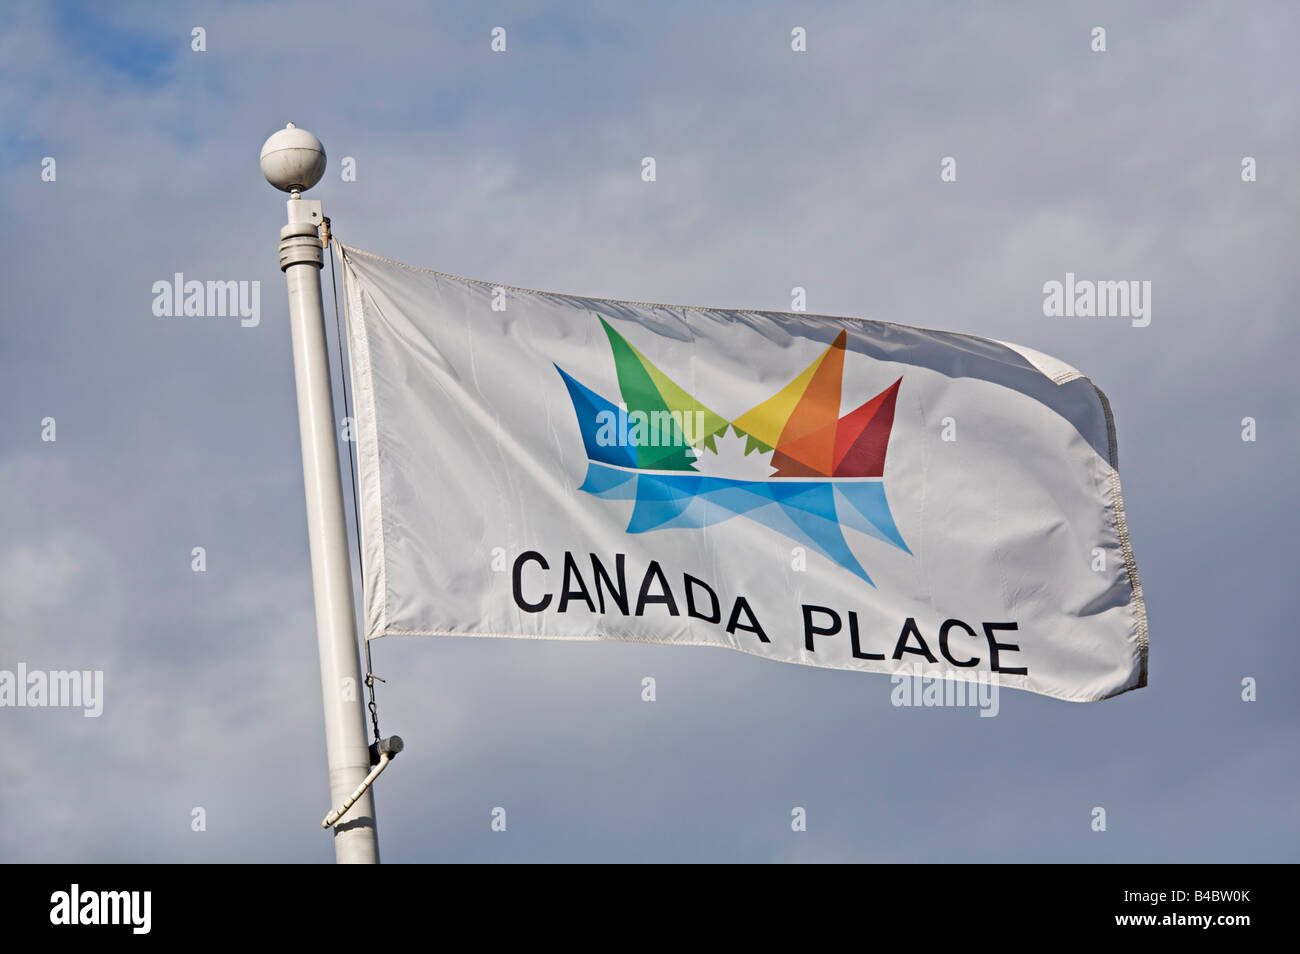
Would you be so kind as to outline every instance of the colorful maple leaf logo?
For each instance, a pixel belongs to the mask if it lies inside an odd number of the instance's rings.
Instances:
[[[604,499],[635,501],[627,533],[705,527],[739,516],[750,518],[817,551],[874,586],[843,535],[846,527],[909,552],[894,522],[883,489],[884,466],[901,379],[841,417],[842,379],[847,337],[843,330],[818,358],[776,394],[730,421],[684,390],[617,332],[604,318],[597,315],[608,337],[623,402],[611,402],[555,365],[569,391],[588,458],[588,475],[579,489]],[[709,475],[709,459],[718,455],[717,441],[730,429],[737,438],[745,438],[745,457],[756,452],[767,458],[770,475],[757,480]]]

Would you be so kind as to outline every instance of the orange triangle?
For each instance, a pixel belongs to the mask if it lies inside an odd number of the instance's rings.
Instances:
[[[774,452],[770,462],[775,469],[771,477],[776,478],[826,477],[827,475],[809,466],[801,461],[778,452]]]
[[[833,456],[838,422],[832,422],[794,441],[780,444],[772,458],[771,465],[779,469],[773,476],[777,477],[800,476],[832,476]]]
[[[839,416],[843,367],[847,332],[841,331],[828,350],[782,430],[776,451],[800,461],[820,475],[829,476],[833,470],[837,421]]]

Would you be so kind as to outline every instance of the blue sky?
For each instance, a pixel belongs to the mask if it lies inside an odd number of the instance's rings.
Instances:
[[[317,827],[328,800],[287,311],[275,249],[285,209],[256,166],[263,139],[290,119],[322,137],[331,160],[319,197],[343,241],[404,261],[491,281],[596,296],[786,311],[792,285],[808,288],[809,311],[870,317],[1018,342],[1076,365],[1106,391],[1116,412],[1126,507],[1151,619],[1150,687],[1086,706],[1008,691],[994,720],[967,710],[893,708],[887,677],[786,667],[738,654],[638,645],[383,639],[374,645],[385,731],[403,734],[408,747],[377,788],[385,860],[870,860],[1295,861],[1300,852],[1295,556],[1298,410],[1294,371],[1297,227],[1296,8],[1285,3],[1190,3],[1153,13],[1129,4],[929,4],[383,5],[298,4],[17,4],[0,30],[0,267],[5,295],[0,347],[0,668],[104,669],[105,712],[0,709],[0,861],[331,861],[332,843]],[[1044,318],[1041,285],[1065,274],[1153,281],[1151,326]],[[174,275],[262,282],[261,324],[154,318],[151,285]],[[939,183],[939,159],[957,157],[958,182]],[[656,676],[659,702],[640,702],[642,676]],[[791,27],[808,29],[808,53],[790,51]],[[1108,52],[1090,52],[1089,32],[1106,26]],[[489,51],[492,27],[507,28],[507,53]],[[508,832],[489,831],[493,807],[507,807]],[[1257,158],[1258,182],[1241,182],[1241,157]],[[191,572],[191,547],[206,547],[208,572]],[[639,177],[644,155],[658,160],[653,189]],[[789,830],[794,805],[808,809],[808,831]],[[357,181],[339,179],[341,157],[356,158]],[[1108,831],[1089,829],[1094,806],[1107,808]],[[1240,700],[1246,676],[1258,679],[1258,702]],[[57,442],[40,440],[44,417],[57,419]],[[56,158],[57,181],[40,180],[43,157]],[[1245,416],[1257,419],[1258,440],[1240,440]],[[193,27],[206,29],[207,51],[190,50]],[[193,807],[206,809],[207,831],[190,830]]]

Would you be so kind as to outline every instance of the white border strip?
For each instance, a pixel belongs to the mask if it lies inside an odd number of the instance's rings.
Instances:
[[[344,285],[349,346],[349,364],[353,389],[355,422],[354,433],[357,443],[360,518],[362,539],[359,543],[366,572],[364,576],[365,636],[367,640],[384,635],[387,629],[388,593],[378,436],[369,346],[360,280],[352,273],[348,249],[336,241],[339,246]]]

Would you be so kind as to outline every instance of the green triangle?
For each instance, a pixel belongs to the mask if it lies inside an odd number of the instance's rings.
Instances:
[[[638,468],[694,470],[693,457],[685,453],[686,446],[716,451],[713,438],[728,427],[729,422],[684,390],[620,335],[603,317],[598,315],[607,335],[615,361],[621,394],[629,412],[640,411],[650,414],[666,411],[677,416],[672,425],[672,437],[667,441],[660,437],[660,446],[637,446]],[[677,420],[688,421],[689,440]]]

